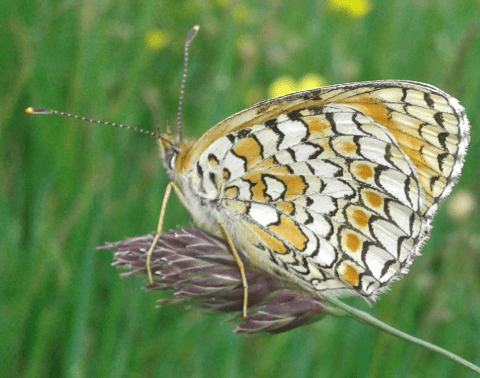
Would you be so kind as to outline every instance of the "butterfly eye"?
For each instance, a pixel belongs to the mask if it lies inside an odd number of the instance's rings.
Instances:
[[[177,156],[178,156],[178,152],[176,151],[174,151],[169,161],[169,165],[170,169],[174,170],[174,168]]]

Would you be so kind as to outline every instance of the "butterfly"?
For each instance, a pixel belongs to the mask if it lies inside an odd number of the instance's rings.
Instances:
[[[221,232],[229,244],[240,268],[245,292],[244,316],[247,308],[248,286],[235,246],[241,247],[249,257],[248,263],[257,269],[265,271],[320,297],[358,295],[371,303],[402,275],[406,274],[430,234],[432,220],[440,201],[450,193],[461,172],[469,143],[469,121],[459,101],[435,86],[418,82],[401,80],[385,80],[332,85],[298,92],[260,102],[219,122],[198,139],[189,141],[182,139],[181,129],[176,136],[168,132],[158,136],[161,157],[170,181],[162,205],[156,238],[148,254],[147,269],[152,283],[150,256],[160,235],[168,201],[172,188],[197,223],[214,232]],[[188,55],[188,47],[198,28],[189,33],[185,47],[185,60]]]
[[[432,220],[440,201],[449,194],[461,172],[469,140],[469,123],[463,108],[457,100],[434,86],[412,81],[386,80],[334,85],[295,93],[261,102],[235,114],[218,123],[197,140],[185,142],[166,134],[159,141],[162,159],[170,181],[179,182],[184,203],[196,222],[211,230],[218,229],[218,221],[223,222],[234,244],[244,249],[255,267],[279,276],[321,296],[357,294],[371,302],[391,284],[406,272],[429,236]]]

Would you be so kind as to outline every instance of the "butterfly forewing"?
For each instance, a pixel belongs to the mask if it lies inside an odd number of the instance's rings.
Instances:
[[[371,301],[401,274],[405,274],[429,233],[431,220],[439,201],[448,194],[460,172],[468,143],[468,121],[459,102],[437,88],[426,84],[403,81],[381,81],[338,85],[300,92],[259,103],[220,122],[196,142],[180,152],[181,158],[175,165],[177,176],[187,197],[192,204],[194,218],[201,223],[213,224],[223,219],[236,243],[245,249],[254,265],[284,277],[310,290],[326,295],[356,293]]]

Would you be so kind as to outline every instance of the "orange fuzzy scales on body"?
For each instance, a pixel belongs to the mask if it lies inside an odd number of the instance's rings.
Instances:
[[[195,143],[194,141],[190,142],[189,142],[180,148],[180,151],[176,159],[175,164],[175,170],[177,173],[182,172],[187,169],[189,168],[189,163],[191,154],[190,153]]]

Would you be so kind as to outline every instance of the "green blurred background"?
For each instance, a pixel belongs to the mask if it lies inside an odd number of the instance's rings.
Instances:
[[[470,377],[474,374],[446,359],[348,319],[327,318],[319,323],[279,335],[246,337],[232,333],[234,326],[225,315],[209,314],[173,305],[155,310],[155,303],[161,294],[144,292],[144,277],[120,279],[120,270],[111,267],[112,252],[95,250],[96,245],[154,231],[167,178],[158,157],[155,138],[55,116],[27,116],[23,110],[29,106],[46,107],[153,130],[175,124],[183,63],[183,44],[187,31],[197,23],[201,29],[192,45],[183,116],[186,136],[198,137],[218,121],[266,97],[273,82],[286,74],[296,81],[306,74],[320,74],[329,84],[376,79],[412,79],[437,85],[461,100],[472,123],[472,139],[463,175],[449,198],[440,206],[430,240],[408,274],[371,307],[356,297],[345,301],[410,334],[428,340],[480,365],[480,248],[478,170],[480,150],[480,36],[480,4],[478,0],[446,1],[352,1],[352,8],[335,8],[330,1],[192,1],[46,1],[3,0],[0,9],[0,377],[12,377]],[[191,224],[189,216],[176,200],[171,200],[165,229]]]

